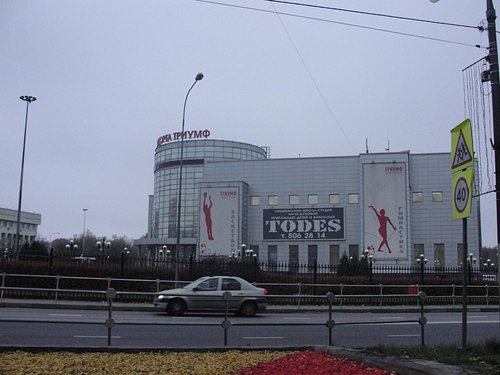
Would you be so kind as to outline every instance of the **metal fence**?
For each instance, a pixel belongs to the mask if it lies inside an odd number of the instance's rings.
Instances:
[[[221,323],[185,323],[177,321],[175,323],[171,322],[155,323],[131,323],[133,322],[120,323],[116,322],[113,317],[113,301],[121,294],[127,292],[118,292],[113,288],[109,288],[105,291],[97,291],[83,290],[77,292],[84,293],[97,293],[108,302],[108,316],[104,323],[107,330],[107,345],[111,347],[112,341],[112,330],[117,324],[124,325],[134,325],[175,326],[179,327],[196,325],[197,326],[217,326],[222,327],[224,334],[223,333],[224,346],[228,346],[228,339],[229,329],[233,326],[285,326],[302,327],[319,326],[328,328],[328,345],[333,345],[333,330],[335,326],[346,325],[372,325],[394,323],[411,323],[420,326],[421,345],[425,346],[425,328],[426,322],[424,305],[426,298],[426,294],[420,291],[416,296],[404,295],[399,295],[398,298],[407,299],[416,299],[419,307],[420,315],[418,319],[397,320],[391,321],[385,320],[382,322],[378,320],[367,322],[366,321],[360,322],[353,321],[340,323],[336,323],[333,318],[333,305],[339,302],[341,306],[344,301],[348,301],[354,298],[378,298],[382,301],[385,298],[390,296],[376,295],[355,296],[349,295],[336,296],[333,292],[329,292],[325,295],[307,296],[308,299],[314,298],[317,305],[324,305],[328,307],[327,311],[328,317],[325,322],[315,323],[306,323],[302,322],[298,323],[289,322],[285,323],[265,323],[254,320],[250,320],[235,322],[229,320],[228,310],[229,302],[232,297],[231,292],[227,291],[220,297],[225,301],[224,318]],[[30,319],[29,323],[89,324],[97,324],[93,322],[76,322],[37,320]],[[20,319],[5,319],[1,322],[14,323],[22,323],[27,321]],[[54,289],[49,291],[57,294],[67,292],[69,292],[65,290]],[[2,296],[5,290],[13,290],[16,288],[7,288],[3,286],[1,288]],[[33,292],[38,292],[38,289],[30,288],[25,288],[26,291]],[[271,299],[284,297],[269,295],[265,298]],[[300,296],[294,295],[293,298],[298,299],[299,303],[304,296]]]
[[[387,284],[461,284],[464,270],[467,274],[468,283],[476,285],[494,284],[497,280],[497,266],[468,266],[465,270],[461,267],[431,267],[424,264],[416,265],[385,265],[356,260],[348,263],[334,264],[323,264],[315,262],[307,264],[291,263],[276,263],[264,262],[254,257],[234,259],[206,257],[178,259],[179,278],[185,280],[193,280],[201,276],[222,274],[242,277],[252,282],[270,282],[289,283],[300,282],[313,284],[328,283],[367,284],[373,285],[382,283]],[[5,255],[0,258],[0,272],[28,274],[65,275],[87,277],[104,277],[148,279],[174,279],[175,262],[172,258],[160,257],[161,258],[136,257],[124,252],[119,256],[98,255],[93,257],[74,257],[52,254],[48,255],[26,256],[16,259]]]
[[[429,285],[425,284],[351,284],[335,283],[329,284],[261,282],[255,282],[256,286],[266,288],[271,296],[270,304],[296,305],[299,309],[302,305],[313,305],[318,304],[318,295],[324,296],[331,292],[338,297],[351,296],[340,300],[339,308],[350,306],[363,305],[384,307],[398,305],[416,305],[419,292],[426,292],[426,305],[459,305],[463,302],[462,285],[456,284]],[[118,291],[115,301],[121,302],[152,303],[154,295],[162,290],[173,288],[177,284],[184,285],[190,281],[178,281],[163,279],[143,279],[99,278],[52,275],[9,274],[1,273],[0,300],[7,298],[25,298],[54,300],[93,301],[105,301],[105,291],[111,287]],[[500,304],[498,285],[468,285],[467,303],[484,306]]]

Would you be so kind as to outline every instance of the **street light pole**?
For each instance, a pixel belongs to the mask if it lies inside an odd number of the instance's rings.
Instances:
[[[24,170],[25,150],[26,142],[27,128],[29,108],[30,103],[36,100],[36,98],[32,96],[21,96],[20,99],[26,102],[26,107],[25,122],[24,131],[23,146],[21,168],[20,184],[19,193],[18,208],[17,217],[16,240],[16,247],[15,249],[16,257],[19,256],[19,252],[20,222],[21,211],[22,199],[23,175]]]
[[[84,214],[83,227],[82,245],[82,254],[81,252],[82,258],[85,253],[85,248],[86,230],[86,212],[89,210],[86,208],[84,208],[82,209]]]
[[[181,221],[182,193],[182,182],[183,162],[184,140],[185,118],[186,107],[187,101],[189,94],[197,82],[203,79],[204,75],[202,73],[198,73],[195,78],[195,80],[187,92],[184,102],[183,111],[182,121],[181,140],[181,147],[179,165],[179,177],[178,190],[177,223],[177,230],[175,254],[174,267],[174,277],[176,284],[179,277],[179,265],[180,243],[180,236],[181,232],[180,225]]]

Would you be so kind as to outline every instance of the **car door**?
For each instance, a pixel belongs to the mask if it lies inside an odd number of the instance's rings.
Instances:
[[[228,306],[230,310],[238,310],[242,299],[243,293],[240,282],[233,278],[227,277],[223,277],[221,281],[221,289],[223,294],[226,290],[227,291],[231,292],[232,297],[229,301],[229,305]]]
[[[215,277],[211,277],[203,281],[194,288],[193,289],[193,294],[191,298],[190,309],[195,310],[211,310],[222,309],[223,307],[222,293],[220,289],[220,282],[219,278]]]

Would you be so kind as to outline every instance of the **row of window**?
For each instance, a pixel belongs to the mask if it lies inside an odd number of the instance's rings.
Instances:
[[[12,221],[8,220],[0,220],[0,227],[8,228],[12,229],[17,227],[17,222]],[[24,230],[28,230],[35,231],[37,227],[38,226],[34,224],[24,223],[21,222],[20,225],[20,229]]]
[[[433,191],[431,194],[432,202],[442,202],[443,200],[443,192],[441,191]],[[424,201],[424,196],[423,192],[413,192],[412,195],[412,199],[413,203],[420,203]]]
[[[278,205],[279,203],[279,195],[269,195],[267,198],[267,203],[269,206]],[[359,195],[356,193],[348,193],[348,204],[359,204]],[[319,203],[319,196],[316,194],[309,194],[307,197],[307,202],[311,205],[315,205]],[[300,195],[289,195],[288,204],[293,205],[300,205]],[[259,206],[261,203],[261,197],[257,195],[252,195],[254,196],[250,196],[250,205],[255,206]],[[340,204],[340,194],[329,194],[329,200],[330,204]]]
[[[275,206],[279,204],[279,195],[267,195],[267,204],[270,206]],[[347,203],[352,204],[359,204],[359,194],[355,193],[349,193],[347,196]],[[288,196],[288,204],[293,206],[300,204],[300,195],[292,194]],[[443,191],[433,191],[431,196],[433,202],[443,202]],[[412,199],[413,203],[420,203],[424,201],[424,193],[420,192],[414,192],[412,195]],[[319,203],[319,198],[317,194],[307,194],[307,203],[313,205]],[[340,204],[340,194],[329,194],[328,198],[331,205],[332,204]],[[250,198],[250,206],[260,206],[261,199],[259,195],[252,195]]]
[[[359,194],[355,193],[348,193],[347,200],[348,204],[359,204]],[[443,191],[433,191],[431,197],[432,195],[432,202],[443,202]],[[300,205],[300,195],[288,195],[288,205]],[[279,203],[279,195],[269,195],[267,198],[267,203],[269,206],[278,205]],[[309,205],[314,205],[319,203],[319,198],[317,194],[307,194],[307,201]],[[414,192],[412,195],[412,202],[417,203],[423,202],[424,197],[422,192]],[[340,194],[334,194],[329,194],[329,204],[340,204]],[[255,206],[259,206],[261,203],[261,197],[257,195],[252,195],[254,196],[250,196],[250,205]]]
[[[340,244],[331,244],[329,247],[328,261],[330,265],[336,265],[340,264],[340,259],[344,254],[351,258],[359,258],[361,254],[359,244],[349,244],[347,254],[344,250],[341,254]],[[433,264],[427,263],[428,266],[435,267],[445,267],[445,244],[441,243],[435,243],[433,251]],[[299,245],[288,245],[288,264],[299,264]],[[418,265],[417,261],[422,255],[425,260],[424,244],[414,244],[412,251],[412,265]],[[318,256],[318,245],[307,245],[307,263],[311,264],[319,261]],[[278,263],[278,245],[268,245],[267,262],[272,263]],[[463,262],[463,247],[460,242],[457,246],[457,261],[456,265],[462,266]],[[251,246],[251,248],[258,256],[259,246]],[[323,257],[322,262],[327,261]]]

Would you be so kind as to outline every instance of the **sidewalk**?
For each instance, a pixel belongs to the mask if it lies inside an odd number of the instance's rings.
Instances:
[[[54,300],[22,299],[3,298],[0,302],[0,308],[30,308],[65,309],[96,310],[108,310],[109,306],[108,302],[84,301]],[[394,306],[363,305],[357,306],[353,305],[341,306],[337,304],[332,307],[332,311],[337,313],[342,312],[360,312],[383,313],[393,312],[397,311],[402,312],[420,312],[421,307],[416,305]],[[323,312],[328,312],[328,306],[324,305],[320,306],[316,305],[273,305],[269,304],[265,312],[270,313]],[[158,312],[160,308],[154,307],[152,303],[135,303],[113,302],[112,309],[116,311],[133,311]],[[427,305],[423,308],[425,312],[462,312],[462,305]],[[494,312],[499,310],[498,305],[490,305],[467,305],[467,311],[484,312]]]

